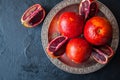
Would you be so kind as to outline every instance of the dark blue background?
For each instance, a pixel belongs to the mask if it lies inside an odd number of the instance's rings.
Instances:
[[[63,0],[0,0],[0,80],[120,80],[120,45],[114,57],[108,65],[101,69],[96,72],[84,75],[78,75],[67,73],[59,69],[50,62],[45,53],[41,44],[41,31],[42,25],[43,23],[38,26],[39,27],[29,29],[22,26],[20,19],[23,13],[27,8],[36,3],[38,3],[42,5],[45,9],[47,14],[57,3],[58,3]],[[110,8],[110,9],[114,14],[120,26],[120,10],[118,6],[120,6],[120,0],[98,0],[100,1]]]

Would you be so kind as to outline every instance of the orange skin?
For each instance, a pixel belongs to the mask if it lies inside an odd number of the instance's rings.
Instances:
[[[60,15],[59,19],[59,23],[57,24],[59,24],[58,29],[61,34],[70,38],[74,38],[77,37],[82,34],[84,25],[84,20],[83,16],[81,16],[74,12],[64,12],[64,13]]]
[[[94,17],[88,20],[85,25],[84,32],[84,36],[88,42],[89,42],[94,45],[98,46],[107,44],[107,42],[111,39],[112,35],[112,27],[107,19],[104,18],[99,16],[95,16],[97,17]]]
[[[80,38],[73,38],[75,39],[71,39],[68,43],[66,49],[66,53],[69,59],[76,63],[81,63],[85,61],[90,57],[92,48],[90,44],[84,39]]]

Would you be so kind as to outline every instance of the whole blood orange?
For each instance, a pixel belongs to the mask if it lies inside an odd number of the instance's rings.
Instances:
[[[78,37],[81,33],[82,34],[83,29],[84,25],[84,20],[83,16],[81,16],[78,14],[74,12],[65,12],[61,14],[59,18],[59,24],[58,29],[61,34],[70,38]]]
[[[66,53],[69,59],[76,63],[81,63],[88,59],[89,58],[91,54],[91,49],[92,51],[91,47],[92,48],[90,44],[84,39],[80,38],[73,38],[75,39],[71,39],[68,43],[66,49]]]
[[[103,17],[97,16],[96,16],[92,18],[87,21],[85,25],[84,32],[84,36],[88,42],[92,43],[91,44],[99,46],[100,45],[104,45],[111,39],[112,35],[112,27],[107,19]]]

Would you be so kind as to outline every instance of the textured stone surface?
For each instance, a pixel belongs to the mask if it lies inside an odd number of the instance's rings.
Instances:
[[[120,79],[120,75],[119,77],[120,71],[120,56],[119,51],[120,53],[120,46],[118,49],[116,54],[109,64],[100,70],[96,72],[90,74],[84,75],[76,75],[68,73],[65,72],[59,69],[50,62],[45,53],[42,47],[41,40],[41,30],[42,24],[35,28],[29,29],[22,26],[20,20],[21,16],[26,9],[30,6],[36,3],[38,3],[42,4],[46,11],[47,14],[58,2],[63,1],[61,0],[0,0],[0,80],[116,80]],[[107,6],[108,6],[115,16],[116,17],[119,24],[120,26],[120,10],[118,6],[119,6],[120,2],[119,0],[99,0],[102,2]]]

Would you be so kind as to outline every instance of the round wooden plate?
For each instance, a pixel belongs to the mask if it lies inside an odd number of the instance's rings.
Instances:
[[[62,70],[70,73],[77,74],[85,74],[90,73],[96,71],[100,69],[104,66],[106,65],[105,63],[105,65],[97,63],[91,56],[86,62],[85,62],[81,64],[76,64],[71,61],[67,58],[66,54],[65,54],[59,58],[56,59],[52,58],[47,54],[46,49],[47,46],[50,41],[54,38],[60,35],[58,32],[57,27],[58,26],[57,23],[59,17],[61,13],[68,11],[77,12],[78,14],[78,10],[79,4],[81,0],[65,0],[59,3],[50,11],[46,17],[46,19],[44,21],[42,28],[41,36],[42,42],[43,47],[46,53],[46,54],[52,63]],[[110,44],[114,51],[116,51],[117,47],[118,47],[119,37],[119,31],[118,24],[116,20],[116,19],[113,14],[105,5],[98,1],[97,1],[99,8],[100,11],[99,11],[98,15],[106,17],[110,22],[112,26],[113,30],[113,34],[112,39]]]

